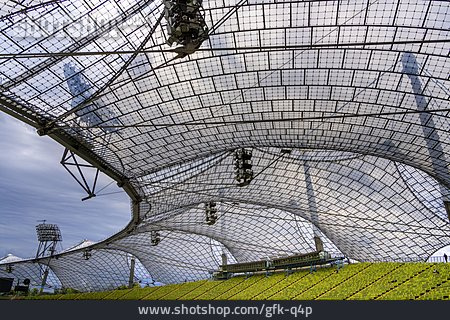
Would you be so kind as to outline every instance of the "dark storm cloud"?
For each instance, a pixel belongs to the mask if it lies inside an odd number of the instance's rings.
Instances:
[[[59,163],[62,154],[63,148],[48,137],[39,137],[34,130],[4,114],[0,114],[0,257],[10,253],[23,257],[33,256],[37,246],[37,242],[34,228],[38,220],[46,219],[49,223],[55,223],[59,225],[63,236],[63,247],[69,247],[84,239],[99,241],[118,231],[126,225],[130,218],[129,200],[125,193],[99,197],[83,202],[79,199],[85,196],[80,186],[76,183]],[[99,182],[99,188],[111,182],[107,177],[102,177]],[[114,192],[119,190],[114,183],[103,192]]]

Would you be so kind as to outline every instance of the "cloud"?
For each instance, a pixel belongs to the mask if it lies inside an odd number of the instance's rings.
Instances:
[[[83,239],[99,241],[122,229],[130,220],[130,208],[128,196],[124,192],[112,195],[102,196],[83,202],[79,199],[86,196],[82,189],[60,164],[63,148],[48,137],[39,137],[34,129],[4,114],[0,114],[0,256],[12,253],[21,257],[29,257],[34,255],[37,247],[35,228],[37,221],[45,219],[50,223],[58,224],[62,232],[64,248],[74,245]],[[97,190],[111,182],[108,177],[102,176],[99,181]],[[101,193],[120,191],[121,190],[113,183]]]

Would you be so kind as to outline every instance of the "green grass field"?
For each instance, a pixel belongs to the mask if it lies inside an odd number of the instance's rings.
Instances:
[[[299,270],[287,276],[283,271],[267,276],[263,274],[256,274],[249,277],[237,276],[227,280],[216,281],[206,280],[156,287],[138,288],[100,292],[34,296],[27,299],[114,300],[251,300],[268,300],[272,299],[281,300],[449,300],[450,292],[450,264],[438,263],[359,263],[346,266],[338,271],[334,268],[327,267],[319,268],[311,274],[308,270]]]

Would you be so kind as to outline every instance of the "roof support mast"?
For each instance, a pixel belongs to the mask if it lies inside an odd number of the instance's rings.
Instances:
[[[436,175],[442,175],[445,181],[450,181],[450,173],[448,169],[446,157],[441,142],[432,114],[425,112],[421,112],[419,116],[424,137],[429,153],[433,170]],[[418,111],[426,111],[429,104],[423,94],[423,88],[419,76],[419,70],[417,61],[415,55],[409,52],[405,52],[402,57],[403,71],[409,77],[414,94]],[[441,186],[441,191],[446,211],[450,221],[450,197],[449,190],[443,186]]]

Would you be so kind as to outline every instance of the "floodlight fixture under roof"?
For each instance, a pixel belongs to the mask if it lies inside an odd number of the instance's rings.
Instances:
[[[153,246],[157,246],[160,242],[161,241],[160,234],[158,231],[152,231],[151,234],[151,245]]]
[[[91,250],[86,250],[84,251],[83,252],[83,259],[85,260],[89,260],[92,255],[93,254],[89,251]]]
[[[205,203],[206,224],[210,225],[214,225],[218,218],[217,213],[216,203],[212,201]]]
[[[244,148],[240,148],[235,151],[234,155],[235,161],[235,179],[238,183],[238,187],[248,186],[253,178],[252,161],[251,162],[252,154],[252,150],[248,150]]]
[[[182,57],[195,52],[208,37],[208,28],[202,13],[202,0],[196,0],[179,1],[169,0],[164,0],[164,15],[167,21],[167,31],[169,36],[166,43],[171,46],[175,43],[182,46],[176,48],[181,58]]]

